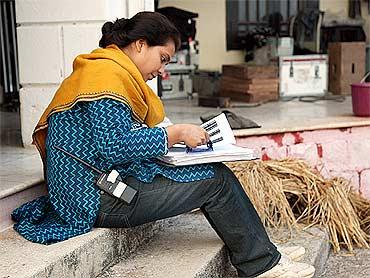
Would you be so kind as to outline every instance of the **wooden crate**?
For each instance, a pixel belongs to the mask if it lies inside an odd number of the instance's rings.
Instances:
[[[366,53],[365,46],[365,42],[342,42],[340,43],[329,43],[329,49],[328,47],[329,57],[329,91],[335,94],[347,95],[351,93],[351,83],[358,83],[363,77],[365,73],[365,57]]]
[[[261,92],[247,91],[249,92],[243,92],[231,90],[221,90],[220,93],[222,96],[231,98],[232,101],[238,101],[250,103],[266,102],[270,101],[274,101],[278,100],[279,97],[278,92],[274,91],[270,92],[269,91]]]
[[[222,68],[222,72],[223,76],[227,76],[240,79],[250,79],[257,78],[261,79],[268,78],[277,78],[278,76],[278,67],[276,66],[258,66],[243,64],[235,64],[233,65],[223,65]]]
[[[274,78],[266,79],[261,79],[262,81],[258,81],[259,79],[239,79],[226,76],[222,76],[221,81],[221,90],[226,90],[226,91],[230,90],[244,92],[253,91],[255,92],[259,91],[263,92],[268,91],[278,91],[278,79]]]
[[[253,66],[245,64],[238,64],[234,65],[223,65],[223,69],[220,88],[220,96],[229,97],[235,101],[252,102],[265,102],[275,100],[277,100],[279,95],[279,81],[277,77],[278,73],[278,67],[273,65],[269,66]]]

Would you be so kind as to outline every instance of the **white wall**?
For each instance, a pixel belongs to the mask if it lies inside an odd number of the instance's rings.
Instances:
[[[334,14],[341,13],[345,15],[348,15],[348,0],[320,0],[319,5],[320,10],[323,11],[329,11],[332,13],[336,13]]]
[[[199,47],[200,51],[199,56],[199,68],[203,70],[217,70],[221,72],[222,64],[241,63],[244,61],[244,51],[226,51],[226,0],[160,0],[160,7],[171,6],[197,13],[200,15],[196,20],[196,25],[197,31],[196,38],[199,42]]]
[[[73,60],[78,54],[87,53],[98,47],[98,43],[101,36],[101,27],[105,21],[110,21],[117,18],[130,17],[142,10],[154,10],[154,0],[31,0],[16,0],[16,13],[19,60],[20,82],[22,87],[20,91],[21,115],[21,125],[22,139],[24,146],[29,146],[32,141],[31,135],[38,120],[44,110],[51,100],[61,81],[71,73]]]

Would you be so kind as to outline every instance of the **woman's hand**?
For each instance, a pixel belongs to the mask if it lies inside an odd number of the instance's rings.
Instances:
[[[178,124],[167,127],[168,143],[169,147],[173,146],[176,143],[180,142],[184,142],[188,146],[194,148],[194,147],[206,144],[209,140],[209,136],[207,132],[202,128],[196,125],[188,124]]]

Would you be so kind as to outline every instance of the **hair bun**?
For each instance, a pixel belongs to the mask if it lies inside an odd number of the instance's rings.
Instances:
[[[106,22],[102,27],[102,34],[104,35],[112,33],[113,29],[113,25],[115,25],[111,22]]]
[[[128,24],[130,20],[129,19],[121,18],[122,19],[117,19],[113,24],[112,31],[125,31],[125,28],[127,24]]]

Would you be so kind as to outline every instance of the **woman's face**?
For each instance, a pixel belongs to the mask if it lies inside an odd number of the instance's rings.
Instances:
[[[142,75],[144,80],[147,81],[152,79],[159,75],[162,75],[164,71],[164,67],[170,62],[171,58],[175,53],[175,45],[172,40],[162,46],[148,46],[145,40],[140,40],[135,42],[136,55],[132,58]]]

